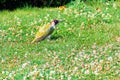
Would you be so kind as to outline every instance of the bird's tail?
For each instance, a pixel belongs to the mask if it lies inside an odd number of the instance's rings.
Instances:
[[[36,38],[30,43],[32,44],[36,42]]]

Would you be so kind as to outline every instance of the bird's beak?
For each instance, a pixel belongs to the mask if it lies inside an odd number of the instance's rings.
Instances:
[[[63,22],[65,20],[59,20],[59,22]]]

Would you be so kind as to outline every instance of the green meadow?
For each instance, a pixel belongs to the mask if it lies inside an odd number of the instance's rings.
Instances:
[[[0,80],[119,80],[120,78],[120,1],[108,2],[79,2],[79,0],[75,1],[60,7],[48,8],[47,7],[43,8],[27,7],[21,8],[11,11],[6,10],[0,11]],[[52,39],[48,40],[47,39],[37,43],[31,44],[32,39],[33,40],[36,33],[39,29],[41,27],[45,24],[49,23],[52,19],[65,20],[58,24],[55,30],[52,35]]]

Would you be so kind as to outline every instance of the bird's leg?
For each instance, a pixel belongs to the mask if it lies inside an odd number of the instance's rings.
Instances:
[[[49,36],[45,38],[48,40],[52,39],[51,38],[51,35],[50,34]]]

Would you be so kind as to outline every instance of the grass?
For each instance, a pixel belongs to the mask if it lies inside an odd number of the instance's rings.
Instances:
[[[120,10],[120,2],[112,2],[100,3],[96,2],[96,4],[80,2],[79,4],[77,0],[74,2],[67,5],[66,4],[66,8],[29,8],[29,7],[12,11],[1,11],[0,14],[0,51],[0,63],[3,65],[0,65],[0,79],[4,79],[9,80],[13,79],[18,80],[32,80],[30,79],[38,80],[42,80],[46,79],[51,80],[78,80],[78,79],[85,80],[99,80],[97,79],[104,80],[119,80],[120,76],[120,39],[120,14],[119,16]],[[65,20],[65,22],[62,22],[57,25],[58,30],[55,30],[50,41],[46,40],[42,41],[38,43],[32,44],[31,43],[38,28],[45,24],[49,22],[54,19],[58,19]]]

